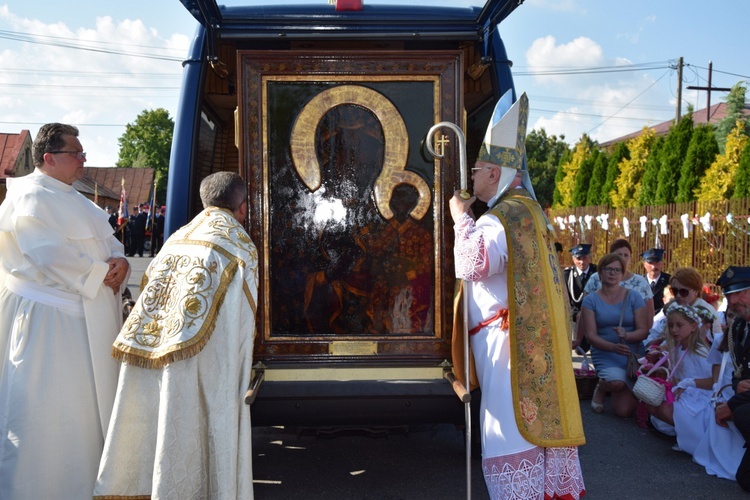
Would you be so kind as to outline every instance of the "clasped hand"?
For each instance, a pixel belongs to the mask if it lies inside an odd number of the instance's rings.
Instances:
[[[120,258],[111,258],[107,261],[109,265],[109,270],[105,277],[103,282],[105,286],[112,288],[114,294],[119,293],[120,287],[127,275],[129,268],[129,264],[126,258],[118,257]]]

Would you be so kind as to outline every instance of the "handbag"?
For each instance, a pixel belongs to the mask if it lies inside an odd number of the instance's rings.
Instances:
[[[640,366],[637,355],[631,351],[628,356],[626,372],[628,377],[632,380],[636,380],[638,371]],[[631,290],[627,290],[625,296],[623,300],[623,304],[620,312],[620,316],[619,320],[618,327],[622,326],[623,319],[628,297]]]

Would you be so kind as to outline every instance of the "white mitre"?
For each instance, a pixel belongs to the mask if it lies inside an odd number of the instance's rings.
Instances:
[[[480,148],[477,160],[501,166],[501,174],[496,193],[487,203],[491,208],[503,193],[507,190],[519,170],[523,172],[522,186],[536,199],[526,167],[525,142],[529,109],[528,98],[524,92],[514,104],[513,99],[513,89],[506,92],[498,101],[493,112],[483,143]]]

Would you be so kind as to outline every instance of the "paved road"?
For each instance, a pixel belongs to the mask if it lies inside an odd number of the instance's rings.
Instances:
[[[265,500],[366,499],[380,500],[411,499],[466,499],[463,438],[461,431],[449,425],[426,425],[394,430],[389,434],[350,430],[334,434],[318,434],[312,429],[255,428],[253,438],[255,496]],[[623,420],[608,412],[600,415],[592,414],[585,400],[581,405],[587,442],[579,451],[587,489],[586,499],[727,499],[749,499],[750,495],[743,492],[734,482],[710,476],[685,453],[673,451],[674,440],[655,431],[637,428],[634,419]],[[488,499],[478,459],[473,461],[473,499],[480,500]]]
[[[127,257],[131,267],[131,273],[128,282],[128,287],[134,300],[138,297],[140,290],[141,279],[152,258],[144,257],[139,257]]]
[[[450,425],[444,424],[384,429],[340,429],[334,432],[316,429],[263,427],[253,429],[253,465],[256,497],[265,500],[336,500],[457,499],[466,498],[463,433]],[[674,440],[651,429],[638,429],[634,419],[620,419],[613,414],[607,400],[607,411],[601,415],[592,414],[588,401],[581,401],[581,407],[587,444],[579,449],[587,490],[586,499],[648,500],[653,499],[750,499],[734,482],[710,476],[685,453],[673,451]],[[128,285],[134,297],[139,293],[140,280],[151,258],[130,257],[131,273]],[[477,459],[473,461],[473,499],[480,500],[488,499],[481,472],[481,462]]]

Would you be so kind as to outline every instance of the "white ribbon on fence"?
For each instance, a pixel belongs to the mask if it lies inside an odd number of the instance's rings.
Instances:
[[[668,234],[668,218],[666,214],[664,214],[659,218],[660,232],[663,236]]]
[[[683,227],[683,236],[686,240],[689,236],[689,214],[685,213],[680,216],[680,217]]]

